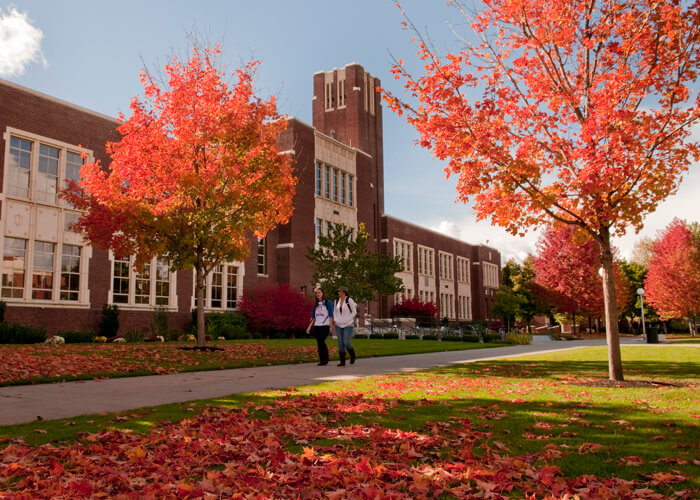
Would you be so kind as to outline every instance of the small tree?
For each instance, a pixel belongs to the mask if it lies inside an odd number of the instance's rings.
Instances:
[[[648,272],[645,280],[645,294],[648,301],[663,318],[686,318],[692,336],[696,335],[695,319],[700,313],[700,245],[687,224],[683,220],[675,219],[660,234],[653,244],[649,264]]]
[[[392,258],[385,254],[369,252],[367,246],[369,235],[364,229],[364,225],[360,223],[357,234],[353,234],[353,230],[342,225],[337,225],[331,228],[330,234],[319,236],[318,248],[308,248],[307,255],[314,269],[312,280],[314,284],[320,284],[327,291],[333,291],[342,285],[346,286],[354,300],[359,303],[374,299],[382,295],[387,296],[403,291],[402,281],[394,275],[402,270],[401,257]]]
[[[119,127],[121,141],[106,144],[112,160],[107,172],[98,163],[83,165],[80,186],[74,184],[63,194],[75,207],[85,211],[76,225],[94,246],[112,250],[119,257],[135,255],[137,267],[155,257],[167,259],[174,270],[194,270],[197,310],[197,346],[205,343],[204,292],[206,276],[221,263],[245,260],[249,254],[251,233],[261,237],[291,216],[295,183],[289,159],[277,146],[278,137],[287,124],[277,112],[274,98],[264,101],[255,95],[253,83],[257,61],[237,70],[237,83],[231,84],[218,68],[219,47],[205,50],[193,49],[189,61],[182,62],[175,58],[165,68],[167,82],[161,83],[143,70],[140,76],[145,88],[145,100],[134,98],[131,104],[132,116]]]
[[[302,330],[308,326],[312,303],[300,293],[291,289],[288,283],[278,286],[260,286],[243,294],[239,306],[242,313],[246,318],[248,327],[254,331],[270,336],[274,332],[288,332],[293,338],[298,330]]]
[[[491,311],[493,315],[503,317],[508,331],[510,330],[511,324],[520,313],[526,299],[523,295],[517,293],[510,287],[504,284],[502,284],[496,294],[491,307]]]

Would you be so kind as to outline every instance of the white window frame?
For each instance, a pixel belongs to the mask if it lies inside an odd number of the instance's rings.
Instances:
[[[212,281],[211,272],[205,281],[204,299],[205,301],[204,307],[206,312],[217,312],[238,310],[238,305],[242,294],[244,273],[245,269],[241,262],[231,262],[218,265],[221,271],[221,283],[220,285],[222,294],[220,300],[221,306],[212,306]],[[236,281],[235,287],[231,287],[229,281],[232,274],[229,271],[232,267],[237,269],[235,275]],[[229,292],[234,289],[236,295],[235,300],[236,306],[232,308],[228,306],[230,302]],[[192,302],[192,307],[196,308],[196,283],[193,283]]]
[[[403,240],[394,237],[394,257],[401,257],[402,261],[402,272],[413,272],[413,253],[412,251],[413,247],[413,243]]]

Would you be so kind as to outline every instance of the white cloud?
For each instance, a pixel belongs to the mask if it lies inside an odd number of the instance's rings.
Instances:
[[[41,51],[41,42],[44,35],[40,29],[32,25],[26,13],[21,13],[14,8],[10,8],[8,13],[3,13],[0,8],[0,76],[6,77],[19,76],[23,74],[27,65],[33,62],[41,62],[45,67],[47,63]]]
[[[473,245],[481,244],[500,250],[502,264],[511,258],[520,263],[530,254],[535,254],[535,244],[539,235],[538,231],[531,231],[524,237],[513,236],[500,227],[494,227],[487,221],[478,222],[466,215],[461,221],[455,222],[443,220],[436,226],[431,226],[431,229],[440,233],[466,242]]]

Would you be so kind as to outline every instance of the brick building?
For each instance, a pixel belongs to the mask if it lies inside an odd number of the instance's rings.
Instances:
[[[403,256],[404,269],[400,274],[408,296],[436,303],[442,316],[461,322],[489,319],[490,305],[500,280],[500,253],[484,245],[471,245],[385,214],[381,99],[376,89],[381,83],[357,64],[313,75],[313,126],[291,117],[288,128],[279,139],[281,148],[293,156],[298,182],[291,221],[268,234],[263,240],[251,239],[251,255],[247,261],[223,264],[207,280],[206,311],[234,310],[243,290],[264,283],[287,284],[310,297],[312,268],[305,256],[308,247],[314,247],[318,234],[327,231],[331,224],[343,224],[356,229],[363,222],[370,235],[371,250]],[[119,305],[121,333],[134,328],[149,330],[155,307],[167,307],[171,328],[187,328],[194,305],[194,286],[192,272],[170,272],[166,262],[155,260],[140,273],[135,272],[129,259],[119,261],[109,252],[90,247],[68,227],[79,214],[57,196],[57,189],[78,175],[84,151],[89,159],[109,165],[104,142],[119,139],[114,119],[0,79],[0,174],[3,180],[0,195],[0,228],[3,238],[1,299],[7,303],[6,321],[46,327],[50,334],[63,330],[95,330],[104,304]],[[398,297],[386,297],[367,305],[366,317],[386,317]]]

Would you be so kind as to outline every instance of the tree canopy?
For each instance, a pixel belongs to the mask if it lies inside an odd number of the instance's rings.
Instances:
[[[645,295],[648,301],[663,318],[687,318],[691,334],[696,335],[695,319],[700,313],[700,243],[688,224],[681,220],[675,218],[658,236],[653,244],[645,282]]]
[[[227,81],[228,76],[218,69],[219,48],[201,50],[194,48],[188,61],[180,61],[176,56],[165,68],[166,80],[161,82],[145,71],[140,72],[146,96],[133,99],[130,106],[132,115],[119,126],[120,141],[106,144],[111,160],[109,168],[96,163],[83,165],[79,186],[74,184],[63,194],[74,206],[85,211],[76,225],[94,246],[112,250],[119,257],[135,255],[138,265],[156,257],[168,260],[172,270],[195,269],[198,316],[198,345],[204,345],[204,278],[217,266],[225,262],[242,261],[249,255],[251,235],[262,236],[291,216],[295,184],[290,159],[277,148],[278,135],[286,128],[286,121],[278,114],[274,97],[264,100],[255,95],[253,80],[258,63],[252,62],[237,70],[234,84]]]
[[[397,79],[403,79],[408,97],[402,99],[388,93],[385,97],[393,110],[404,115],[420,134],[419,143],[449,164],[445,172],[458,176],[458,199],[472,202],[478,219],[488,219],[515,234],[523,234],[530,228],[555,221],[580,227],[591,235],[600,246],[609,352],[609,378],[623,380],[617,325],[617,314],[610,237],[641,228],[644,216],[655,210],[658,203],[677,190],[682,175],[699,156],[699,144],[690,137],[690,127],[700,119],[700,104],[695,83],[700,65],[700,2],[655,2],[644,0],[494,0],[486,2],[482,11],[472,15],[459,0],[449,2],[463,14],[471,30],[460,38],[460,50],[441,55],[406,17],[417,37],[424,75],[414,75],[401,59],[392,68]]]

